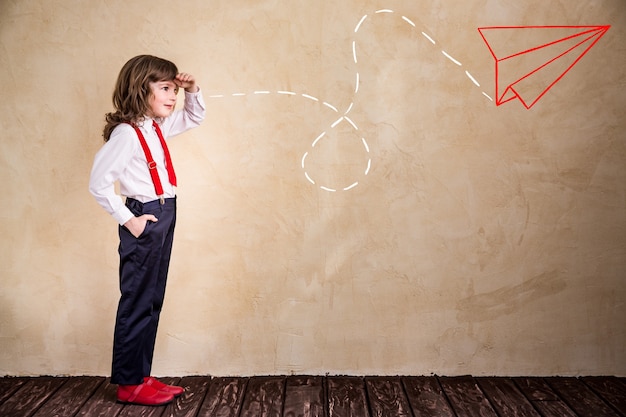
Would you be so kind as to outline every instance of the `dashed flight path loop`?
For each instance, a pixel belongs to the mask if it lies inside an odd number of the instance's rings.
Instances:
[[[347,184],[324,184],[314,178],[307,166],[307,162],[310,158],[311,153],[322,140],[328,139],[331,131],[341,124],[346,123],[356,132],[364,149],[367,160],[363,162],[363,175],[367,176],[371,169],[372,162],[369,146],[365,137],[361,136],[357,124],[347,115],[353,110],[354,100],[350,103],[345,111],[341,114],[337,107],[327,102],[306,93],[300,93],[284,90],[279,90],[274,94],[290,97],[299,97],[319,103],[332,111],[341,115],[325,130],[320,133],[313,141],[309,150],[304,152],[300,162],[306,180],[320,189],[329,192],[350,191],[360,184],[358,179]],[[462,63],[456,59],[449,53],[441,48],[440,52],[445,59],[457,66],[462,67]],[[354,39],[351,46],[354,64],[358,65],[358,45]],[[361,17],[354,30],[354,34],[358,33],[367,20],[373,18],[367,15]],[[354,97],[359,91],[360,81],[360,74],[356,70],[355,79]],[[438,45],[433,37],[424,31],[420,31],[422,36],[433,45]],[[475,86],[480,87],[480,83],[473,77],[469,71],[463,71],[467,77]],[[380,14],[396,14],[392,9],[381,9],[374,12],[374,16]],[[269,95],[275,92],[267,90],[257,90],[250,93],[254,95]],[[402,21],[416,29],[415,23],[408,17],[401,15]],[[230,97],[244,97],[250,94],[243,92],[230,93]],[[229,97],[225,94],[215,94],[208,97],[215,99]],[[494,101],[488,94],[482,91],[482,95],[488,99]]]

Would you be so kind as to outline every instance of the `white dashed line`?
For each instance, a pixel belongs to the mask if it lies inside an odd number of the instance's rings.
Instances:
[[[425,32],[421,32],[421,34],[429,40],[433,45],[436,44],[436,43],[433,38],[432,38],[427,34]]]
[[[445,52],[447,51],[441,50],[442,54],[452,61],[454,63],[460,66],[462,66],[462,65],[459,61],[455,59],[447,53]]]
[[[330,125],[329,129],[333,129],[343,121],[345,120],[355,131],[359,130],[356,123],[346,115],[353,109],[354,100],[349,105],[343,116],[336,120]],[[301,161],[301,166],[304,171],[305,178],[313,185],[317,185],[306,169],[306,162],[309,155],[308,151],[303,154]],[[361,17],[353,32],[357,34],[368,17],[366,13]],[[357,43],[355,39],[352,42],[352,53],[354,64],[358,64],[357,53]],[[444,50],[440,52],[449,60],[458,66],[462,66],[461,62],[454,58]],[[359,92],[360,80],[360,75],[358,70],[355,75],[355,81],[354,96]],[[296,92],[284,90],[277,90],[276,94],[287,96],[294,96],[298,95]],[[318,98],[303,92],[300,96],[314,102],[321,102]],[[315,138],[311,145],[312,149],[328,132],[324,131]],[[321,104],[339,114],[339,110],[335,106],[323,100]],[[469,80],[478,87],[480,87],[479,83],[466,69],[465,73]],[[434,45],[436,44],[435,39],[422,30],[421,35]],[[319,188],[328,192],[337,192],[338,189],[319,184]],[[401,19],[415,29],[416,24],[406,16],[402,15]],[[255,95],[269,95],[273,93],[268,90],[257,90],[252,93]],[[381,9],[374,12],[377,14],[391,14],[396,13],[390,9]],[[348,191],[359,185],[358,180],[340,190]],[[363,175],[368,175],[371,169],[371,158],[368,158],[367,165]],[[361,140],[365,150],[369,155],[370,149],[366,140],[362,136]],[[234,97],[241,97],[247,95],[244,91],[230,94]],[[209,95],[209,98],[226,98],[224,94]],[[482,91],[482,95],[491,101],[494,101],[486,92]]]

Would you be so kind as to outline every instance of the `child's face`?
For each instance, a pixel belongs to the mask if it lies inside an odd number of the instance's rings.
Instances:
[[[155,118],[164,118],[171,115],[175,107],[176,101],[176,95],[178,91],[178,86],[172,81],[162,80],[164,81],[150,82],[151,94],[149,101],[151,114],[148,116]]]

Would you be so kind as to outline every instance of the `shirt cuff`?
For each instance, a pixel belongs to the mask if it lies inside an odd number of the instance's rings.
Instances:
[[[117,222],[121,225],[123,225],[135,215],[125,206],[122,206],[120,209],[112,213],[112,215]]]
[[[184,91],[186,98],[191,98],[195,100],[200,106],[203,110],[206,108],[201,91],[200,87],[198,87],[198,91],[194,93]]]

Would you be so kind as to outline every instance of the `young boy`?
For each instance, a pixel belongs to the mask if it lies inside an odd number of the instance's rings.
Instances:
[[[89,190],[99,203],[119,224],[119,250],[120,260],[119,275],[121,295],[119,302],[115,326],[111,382],[118,385],[117,400],[126,403],[149,405],[162,405],[171,402],[175,396],[182,394],[184,388],[163,384],[151,376],[153,353],[159,318],[164,298],[176,219],[176,177],[164,137],[176,135],[199,125],[205,117],[205,105],[194,77],[186,73],[180,73],[172,62],[149,55],[140,55],[129,60],[120,71],[113,94],[114,112],[107,114],[103,137],[106,142],[96,155],[90,177]],[[178,88],[185,89],[184,109],[174,111]],[[121,197],[115,193],[114,185],[116,181],[120,184]]]

